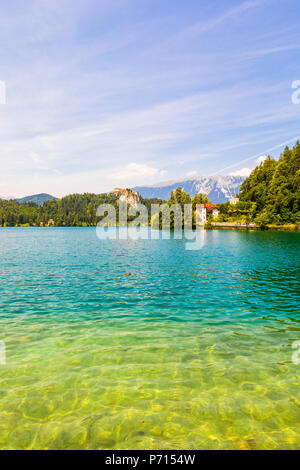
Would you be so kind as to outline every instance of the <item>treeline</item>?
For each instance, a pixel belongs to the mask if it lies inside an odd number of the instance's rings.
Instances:
[[[196,209],[197,205],[201,205],[210,202],[206,194],[198,193],[192,197],[187,193],[180,187],[176,188],[178,189],[172,191],[169,199],[165,205],[169,207],[170,213],[170,228],[172,229],[187,226],[190,221],[191,225],[191,228],[196,228],[197,220],[196,213]],[[162,211],[152,216],[150,224],[154,228],[163,228],[163,216]],[[186,216],[186,205],[190,205],[191,209],[191,215],[189,222]],[[175,204],[178,208],[174,211]]]
[[[96,216],[96,212],[99,205],[104,204],[111,204],[115,207],[118,218],[118,197],[114,193],[106,194],[94,194],[87,193],[83,194],[75,194],[45,202],[42,206],[32,203],[27,203],[21,204],[14,200],[7,201],[3,200],[0,201],[0,226],[6,227],[23,226],[47,226],[48,224],[58,226],[96,226],[100,219]],[[159,199],[143,199],[140,201],[150,209],[152,203],[160,204],[165,202]]]
[[[292,149],[287,147],[277,161],[270,156],[268,156],[265,161],[255,168],[250,175],[242,184],[240,190],[239,201],[235,206],[228,203],[218,205],[220,213],[218,221],[238,221],[247,223],[254,222],[263,227],[272,224],[278,225],[289,224],[300,224],[300,143],[298,142]]]
[[[6,201],[1,199],[0,204],[0,226],[9,227],[13,226],[36,225],[40,219],[39,208],[35,203],[31,203],[21,204],[14,200]]]

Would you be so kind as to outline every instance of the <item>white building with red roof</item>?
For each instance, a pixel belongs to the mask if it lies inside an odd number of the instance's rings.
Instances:
[[[219,213],[219,211],[216,205],[211,203],[206,203],[204,204],[198,204],[196,207],[197,214],[198,218],[198,221],[202,224],[206,223],[210,215],[214,218],[218,217]]]

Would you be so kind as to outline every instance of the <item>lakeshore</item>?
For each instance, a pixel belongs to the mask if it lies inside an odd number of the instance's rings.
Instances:
[[[230,230],[265,231],[265,230],[272,231],[282,231],[299,232],[300,228],[299,224],[292,224],[276,225],[270,224],[265,227],[261,227],[254,224],[246,224],[235,222],[212,222],[211,227],[206,230]],[[96,229],[98,225],[78,225],[76,226],[72,225],[68,226],[46,225],[39,226],[35,225],[23,224],[15,226],[5,227],[0,225],[0,229],[13,228],[36,228],[40,229],[55,228],[87,228],[87,227]],[[118,223],[115,224],[106,226],[113,227],[123,227],[125,226]],[[146,227],[152,228],[150,224],[146,225],[141,226]]]
[[[257,225],[253,224],[246,224],[234,222],[212,222],[213,229],[228,230],[256,230],[291,231],[300,231],[300,226],[296,224],[294,224],[274,225],[270,224],[263,228]]]

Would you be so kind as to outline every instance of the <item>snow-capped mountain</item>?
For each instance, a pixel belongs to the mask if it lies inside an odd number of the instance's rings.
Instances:
[[[243,177],[229,176],[216,176],[202,176],[171,181],[156,184],[152,186],[135,187],[134,190],[138,190],[139,194],[144,198],[159,198],[167,200],[169,198],[171,191],[181,186],[183,190],[193,196],[197,193],[203,193],[207,195],[211,202],[216,203],[224,203],[237,194],[244,179]]]

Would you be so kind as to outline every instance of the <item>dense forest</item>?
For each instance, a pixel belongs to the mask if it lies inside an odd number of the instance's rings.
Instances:
[[[96,214],[98,206],[102,204],[112,204],[115,208],[118,216],[118,196],[113,193],[106,194],[94,194],[86,193],[84,194],[75,194],[64,197],[61,199],[55,199],[46,202],[41,206],[34,203],[19,203],[14,200],[7,201],[2,199],[0,202],[0,226],[6,227],[21,226],[45,226],[49,225],[62,226],[96,226],[100,219]],[[147,207],[150,213],[151,204],[160,204],[165,202],[159,199],[141,199],[141,203]]]
[[[112,204],[115,208],[118,221],[118,196],[113,193],[96,195],[97,194],[84,193],[86,194],[75,194],[67,196],[61,199],[55,199],[46,202],[41,206],[34,203],[19,203],[14,200],[6,201],[4,200],[0,201],[0,226],[6,227],[21,226],[79,226],[96,226],[100,219],[96,214],[98,206],[102,204]],[[178,202],[184,213],[184,205],[192,202],[193,212],[193,221],[194,223],[196,205],[209,201],[205,194],[196,194],[193,198],[179,187],[172,192],[167,203],[168,207]],[[151,223],[151,205],[156,204],[161,205],[167,202],[160,199],[145,199],[141,198],[140,202],[147,207],[149,218],[148,222]],[[171,227],[174,227],[174,213],[171,213]],[[133,219],[129,217],[128,220]]]
[[[254,222],[263,228],[269,225],[300,224],[300,143],[298,142],[292,149],[287,147],[277,161],[268,155],[265,161],[255,168],[250,175],[241,185],[239,197],[240,201],[235,205],[228,203],[218,205],[220,213],[218,221],[238,221],[247,223]]]

